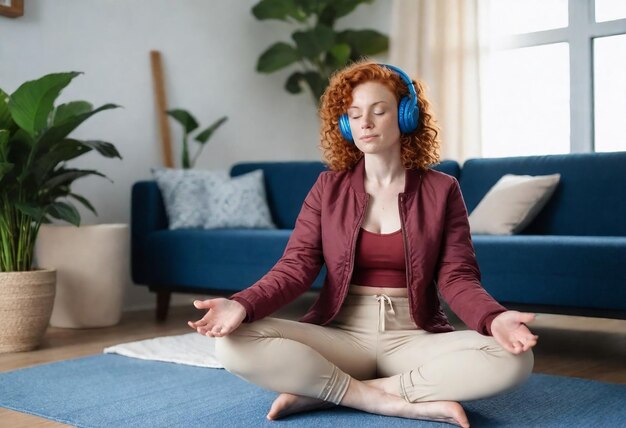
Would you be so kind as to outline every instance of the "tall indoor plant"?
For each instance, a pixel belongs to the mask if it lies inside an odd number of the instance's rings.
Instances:
[[[69,137],[70,133],[96,113],[118,107],[111,103],[94,109],[87,101],[74,101],[55,106],[54,102],[65,87],[80,73],[68,72],[50,74],[23,84],[10,96],[0,89],[0,310],[0,352],[32,349],[37,346],[48,324],[54,299],[55,271],[33,267],[34,246],[41,223],[50,223],[52,217],[79,226],[80,214],[71,201],[76,201],[95,213],[95,209],[86,198],[72,192],[71,185],[77,179],[91,175],[105,176],[101,172],[68,167],[67,162],[93,150],[108,158],[122,158],[113,144],[96,140],[79,140]]]
[[[375,55],[384,52],[388,49],[388,36],[374,30],[367,29],[357,30],[347,29],[339,31],[334,29],[337,19],[348,15],[361,4],[373,2],[375,0],[261,0],[252,9],[253,15],[260,20],[281,20],[295,25],[297,29],[290,35],[294,43],[276,42],[262,53],[257,62],[257,71],[264,73],[271,73],[296,64],[298,69],[288,77],[284,88],[293,95],[302,92],[302,82],[308,86],[317,105],[327,85],[331,74],[351,61],[356,60],[363,56]]]

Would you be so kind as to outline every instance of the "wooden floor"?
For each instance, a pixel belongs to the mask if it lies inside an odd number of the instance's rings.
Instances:
[[[534,333],[539,335],[539,341],[534,350],[535,356],[534,372],[578,377],[615,383],[626,384],[626,321],[596,318],[573,317],[558,315],[539,314],[537,320],[530,326]],[[62,360],[101,353],[105,347],[120,343],[162,336],[187,333],[192,331],[186,324],[186,320],[199,319],[203,314],[191,306],[173,307],[167,321],[163,323],[155,322],[153,311],[138,311],[125,313],[117,326],[97,329],[64,329],[50,327],[40,348],[31,352],[0,354],[0,372]],[[67,425],[0,408],[0,427],[61,427]],[[306,295],[274,315],[295,320],[312,303],[314,296]],[[464,328],[455,321],[455,327]]]

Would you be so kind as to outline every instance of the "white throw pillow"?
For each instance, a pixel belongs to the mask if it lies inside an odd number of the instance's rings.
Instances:
[[[224,228],[254,228],[275,229],[276,227],[272,221],[266,198],[263,171],[259,169],[243,175],[231,178],[227,181],[214,184],[206,182],[207,204],[207,210],[205,214],[203,227],[207,229]]]
[[[469,216],[470,229],[472,234],[512,235],[519,232],[531,222],[547,202],[556,188],[560,179],[560,174],[556,174],[541,176],[517,175],[507,174],[500,178],[496,184],[490,189]]]

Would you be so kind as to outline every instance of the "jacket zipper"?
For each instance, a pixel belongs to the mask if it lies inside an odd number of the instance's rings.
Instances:
[[[399,211],[401,222],[401,227],[403,239],[404,248],[405,264],[405,272],[407,283],[407,291],[408,295],[409,311],[411,318],[414,322],[416,326],[420,327],[419,326],[415,319],[413,314],[412,303],[412,295],[410,287],[409,275],[409,266],[410,262],[408,254],[407,240],[406,233],[406,223],[403,210],[403,205],[405,198],[403,194],[399,194],[398,203]]]
[[[354,266],[355,252],[356,242],[358,238],[359,233],[367,208],[369,200],[369,194],[366,195],[365,205],[358,222],[357,230],[353,232],[353,236],[351,248],[350,265],[349,272],[344,282],[342,292],[341,302],[338,308],[332,316],[331,319],[335,317],[338,312],[343,304],[348,293],[348,287],[353,271]]]

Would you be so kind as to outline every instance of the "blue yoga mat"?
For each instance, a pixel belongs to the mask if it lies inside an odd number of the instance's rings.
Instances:
[[[277,394],[248,383],[221,369],[209,369],[176,364],[142,360],[111,354],[105,354],[37,366],[0,374],[0,406],[80,427],[180,427],[349,427],[360,428],[374,426],[409,427],[451,427],[447,424],[374,415],[342,407],[294,415],[276,422],[266,420],[265,415]],[[534,374],[521,387],[492,398],[462,403],[473,427],[626,427],[626,386],[566,377]]]

